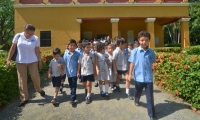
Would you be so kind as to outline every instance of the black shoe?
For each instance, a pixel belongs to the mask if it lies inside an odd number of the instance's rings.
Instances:
[[[135,102],[135,104],[138,108],[140,106],[139,102]]]
[[[105,93],[102,91],[101,90],[100,95],[103,97],[105,97]]]
[[[97,81],[94,86],[97,87],[99,86]]]
[[[121,90],[119,86],[116,86],[116,90],[117,92],[121,92]]]
[[[91,102],[91,97],[86,97],[86,104],[90,104]]]
[[[45,93],[42,89],[41,92],[39,92],[41,96],[45,96]]]
[[[132,100],[134,99],[133,96],[132,97],[130,93],[129,93],[127,94],[126,94],[129,99]]]
[[[87,89],[85,89],[85,96],[87,96]]]
[[[28,103],[28,100],[23,101],[25,102],[20,102],[18,105],[18,107],[21,107]]]
[[[107,93],[105,93],[105,98],[108,99],[109,99],[109,94]]]

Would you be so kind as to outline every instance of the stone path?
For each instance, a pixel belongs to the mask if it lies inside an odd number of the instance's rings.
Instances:
[[[73,106],[69,104],[69,89],[68,82],[65,82],[65,87],[62,94],[59,94],[58,99],[60,103],[58,105],[54,106],[50,103],[54,90],[51,83],[51,80],[47,80],[47,81],[41,84],[46,93],[46,97],[41,97],[39,93],[36,93],[32,85],[31,85],[29,89],[30,95],[30,102],[24,107],[20,108],[16,107],[19,101],[19,99],[13,101],[5,108],[0,111],[0,120],[13,120],[17,119],[22,120],[106,120],[148,120],[149,118],[147,113],[146,104],[146,98],[144,94],[142,96],[140,102],[141,107],[136,107],[133,100],[129,100],[125,95],[125,81],[123,80],[121,85],[122,93],[110,93],[110,100],[106,100],[99,95],[99,89],[94,87],[93,88],[92,96],[93,100],[91,104],[85,104],[84,94],[84,90],[78,82],[77,95],[77,103]],[[158,88],[154,85],[154,96],[156,115],[159,120],[200,120],[200,115],[196,113],[189,109],[188,105],[184,104],[179,101],[174,99],[169,93],[163,92]],[[133,92],[134,85],[131,85],[131,92]]]

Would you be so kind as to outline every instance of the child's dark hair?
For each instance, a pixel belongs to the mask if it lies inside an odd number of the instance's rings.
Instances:
[[[90,45],[90,42],[83,42],[82,45],[83,49],[84,48],[88,45]]]
[[[133,46],[133,43],[129,43],[128,46]]]
[[[148,37],[150,41],[151,36],[149,32],[145,30],[143,30],[139,32],[138,35],[138,40],[142,37]]]
[[[101,52],[104,48],[104,44],[100,43],[98,43],[97,46],[97,52]]]
[[[82,44],[83,40],[80,40],[76,43],[78,43]]]
[[[61,50],[59,48],[55,48],[53,51],[53,55],[61,54]]]
[[[76,40],[72,39],[70,39],[68,43],[69,46],[71,43],[75,43],[73,44],[77,45]]]
[[[122,38],[121,38],[117,40],[117,46],[120,46],[118,45],[123,44],[127,42]]]

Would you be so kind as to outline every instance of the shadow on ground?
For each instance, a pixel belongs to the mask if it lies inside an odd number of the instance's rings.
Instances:
[[[165,100],[165,103],[159,103],[155,105],[156,118],[159,119],[163,118],[170,115],[171,114],[172,114],[177,111],[184,109],[188,109],[188,105],[180,103],[173,102],[168,100]],[[143,102],[140,102],[140,106],[146,108],[147,108],[147,104]]]
[[[18,96],[15,98],[11,101],[10,100],[10,104],[9,104],[0,110],[0,120],[4,120],[5,117],[6,119],[7,120],[13,120],[18,119],[21,115],[22,110],[23,106],[22,108],[18,107],[17,106],[20,101],[19,96]],[[33,84],[31,80],[28,84],[29,96],[29,102],[31,102],[31,99],[35,98],[37,93],[33,85]],[[41,83],[41,88],[43,88],[50,85],[51,81],[52,80],[47,79],[46,81]],[[2,114],[2,112],[5,113],[7,114]]]

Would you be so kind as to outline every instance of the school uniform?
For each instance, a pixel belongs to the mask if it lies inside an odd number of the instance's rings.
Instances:
[[[116,82],[116,78],[117,78],[116,74],[114,73],[113,62],[113,56],[108,53],[107,52],[108,58],[108,60],[110,65],[108,69],[109,69],[110,82]]]
[[[97,80],[110,80],[108,67],[106,61],[107,59],[105,58],[109,58],[105,56],[107,56],[107,54],[103,54],[96,52],[96,56],[98,57],[98,61],[97,65],[98,63],[99,73],[101,73],[94,78]]]
[[[77,48],[74,50],[81,54],[83,54],[84,50],[79,48]]]
[[[58,64],[62,64],[64,61],[62,57],[58,57],[60,58],[57,60],[53,58],[50,62],[49,66],[51,67],[52,81],[53,87],[60,87],[62,77],[60,73],[62,72],[62,69],[60,68],[58,68]],[[66,70],[64,68],[64,74],[66,74]]]
[[[119,76],[120,75],[125,74],[127,72],[128,68],[128,52],[126,50],[122,50],[118,47],[114,50],[113,55],[113,60],[116,60],[116,68]]]
[[[134,65],[133,73],[135,82],[135,91],[134,89],[135,95],[135,102],[138,103],[142,93],[143,88],[145,88],[147,103],[148,115],[151,117],[155,117],[154,99],[153,98],[153,77],[152,64],[156,61],[155,54],[153,50],[149,48],[145,51],[140,47],[138,47],[131,51],[131,53],[128,61],[131,63],[135,64]]]
[[[70,97],[71,101],[75,101],[76,99],[76,94],[77,80],[77,76],[78,60],[80,55],[81,54],[76,51],[75,50],[73,54],[70,54],[70,51],[65,51],[64,56],[65,57],[63,57],[66,64],[66,71],[67,75],[70,88],[71,92],[70,94],[72,95]]]
[[[81,82],[85,82],[89,81],[94,82],[94,65],[95,59],[93,54],[91,53],[90,52],[88,56],[83,55],[85,54],[84,53],[80,55],[79,58],[78,63],[81,64]]]

